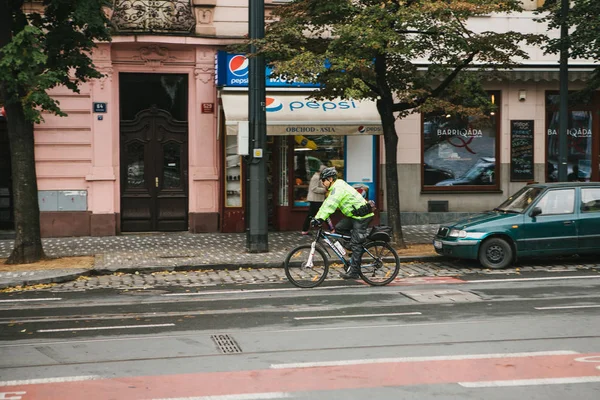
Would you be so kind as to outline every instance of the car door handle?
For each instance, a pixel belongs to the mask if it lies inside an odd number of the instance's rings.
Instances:
[[[564,221],[564,225],[572,225],[574,222],[575,221]]]

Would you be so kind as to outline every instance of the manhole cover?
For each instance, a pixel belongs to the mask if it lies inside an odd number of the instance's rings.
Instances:
[[[211,338],[215,343],[221,352],[225,354],[241,353],[242,351],[238,344],[233,338],[233,337],[227,334],[220,334],[216,335],[211,335]]]
[[[471,292],[451,289],[447,289],[445,290],[418,290],[406,292],[400,292],[404,295],[416,301],[426,303],[441,303],[464,302],[471,302],[482,301],[482,299],[477,295]]]

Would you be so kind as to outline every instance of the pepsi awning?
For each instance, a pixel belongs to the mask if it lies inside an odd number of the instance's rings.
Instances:
[[[374,101],[344,100],[340,99],[319,101],[312,99],[307,99],[306,94],[290,93],[267,94],[266,101],[267,135],[378,135],[383,133],[379,114]],[[223,92],[221,96],[226,120],[226,130],[228,135],[236,135],[240,124],[247,124],[248,118],[248,95],[246,91],[231,93]]]

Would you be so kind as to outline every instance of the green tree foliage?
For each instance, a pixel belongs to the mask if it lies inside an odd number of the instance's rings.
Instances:
[[[600,60],[600,1],[596,0],[572,0],[569,2],[570,8],[566,17],[566,23],[569,28],[569,34],[566,39],[569,50],[569,58],[574,59],[578,58],[585,59]],[[544,7],[540,10],[543,17],[540,21],[548,24],[549,28],[559,30],[563,21],[563,17],[561,11],[561,0],[551,0],[546,2]],[[560,52],[562,42],[560,37],[556,37],[548,40],[544,48],[547,53],[556,54]],[[597,67],[589,83],[586,93],[600,88],[600,67]]]
[[[61,85],[65,86],[75,92],[79,92],[78,83],[102,76],[94,67],[90,55],[97,41],[110,41],[108,22],[104,8],[110,5],[104,0],[46,0],[39,2],[25,2],[21,0],[2,0],[0,4],[0,94],[6,108],[12,168],[16,239],[13,251],[6,263],[23,263],[36,261],[44,257],[40,236],[39,206],[37,199],[37,181],[35,168],[33,125],[42,121],[42,111],[64,116],[57,101],[48,94],[48,90]],[[42,12],[28,11],[37,6]]]
[[[275,66],[276,72],[286,78],[319,83],[321,88],[313,94],[316,98],[336,98],[375,99],[382,123],[385,146],[386,201],[389,220],[397,243],[404,247],[401,224],[397,164],[398,137],[395,126],[395,120],[416,112],[426,112],[443,109],[457,113],[482,116],[491,105],[489,99],[484,99],[481,83],[481,70],[487,75],[510,68],[516,60],[528,58],[521,45],[540,43],[540,36],[509,32],[475,31],[469,28],[468,19],[475,17],[485,17],[493,13],[520,12],[520,2],[515,0],[295,0],[277,9],[266,30],[265,39],[255,43],[259,53]]]

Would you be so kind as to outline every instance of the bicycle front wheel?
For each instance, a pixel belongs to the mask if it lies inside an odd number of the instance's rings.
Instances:
[[[284,264],[285,273],[289,281],[294,285],[301,288],[309,288],[316,287],[324,281],[328,273],[328,260],[324,251],[316,246],[311,258],[312,245],[301,245],[291,250],[286,257]]]
[[[400,269],[400,261],[397,252],[386,242],[373,241],[365,244],[365,250],[362,255],[361,268],[359,272],[362,279],[369,284],[375,286],[381,286],[386,285],[394,280],[398,274]]]

